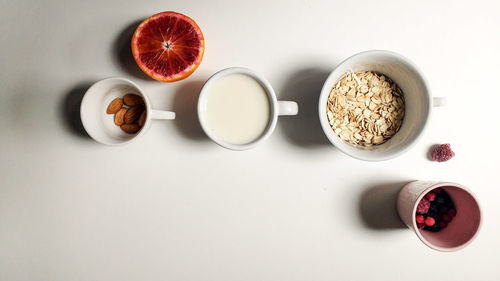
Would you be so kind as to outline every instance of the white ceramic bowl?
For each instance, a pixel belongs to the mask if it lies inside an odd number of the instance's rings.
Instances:
[[[421,71],[409,60],[401,55],[393,52],[380,50],[372,50],[359,53],[348,58],[338,65],[336,69],[329,75],[323,86],[319,100],[319,118],[324,132],[333,145],[337,147],[340,151],[357,159],[369,161],[378,161],[391,159],[403,153],[412,147],[422,135],[429,119],[433,102],[428,84]],[[385,143],[369,147],[356,146],[343,141],[333,130],[328,122],[327,113],[327,103],[330,92],[336,83],[346,74],[350,72],[361,72],[364,71],[374,71],[385,75],[391,79],[402,89],[405,100],[405,116],[399,131]],[[435,102],[445,102],[440,99]]]

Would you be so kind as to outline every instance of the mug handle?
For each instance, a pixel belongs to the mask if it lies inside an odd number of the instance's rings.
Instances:
[[[277,102],[278,108],[278,116],[284,116],[297,115],[298,113],[298,105],[296,102],[292,101],[279,101]]]
[[[447,105],[448,103],[448,99],[445,97],[433,97],[433,107],[442,107]]]
[[[175,112],[159,110],[151,110],[151,117],[152,119],[167,120],[171,120],[175,119],[176,115]]]

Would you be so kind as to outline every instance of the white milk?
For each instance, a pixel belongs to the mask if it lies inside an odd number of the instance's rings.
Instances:
[[[224,141],[233,144],[247,144],[259,138],[265,131],[270,119],[270,105],[269,98],[266,91],[260,83],[248,75],[240,74],[230,74],[215,81],[208,90],[206,110],[206,117],[208,125],[215,135]]]

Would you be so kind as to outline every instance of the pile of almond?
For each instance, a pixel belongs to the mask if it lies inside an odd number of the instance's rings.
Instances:
[[[123,131],[127,133],[132,134],[136,133],[143,127],[146,120],[146,111],[144,102],[142,98],[138,95],[129,93],[122,98],[116,98],[108,105],[106,113],[109,114],[114,114],[114,121],[115,125],[120,127]]]
[[[343,140],[354,145],[369,146],[381,144],[396,134],[400,128],[405,114],[405,103],[402,90],[389,78],[381,74],[369,71],[365,72],[348,73],[337,82],[330,93],[327,104],[327,115],[330,125],[336,134]]]

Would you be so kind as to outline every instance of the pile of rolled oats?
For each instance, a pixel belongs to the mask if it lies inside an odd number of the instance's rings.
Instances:
[[[402,123],[405,113],[405,104],[403,94],[401,90],[392,80],[382,74],[367,72],[349,73],[339,80],[330,93],[327,104],[327,115],[329,123],[334,131],[341,139],[354,145],[369,146],[382,144],[394,135],[399,129]]]

